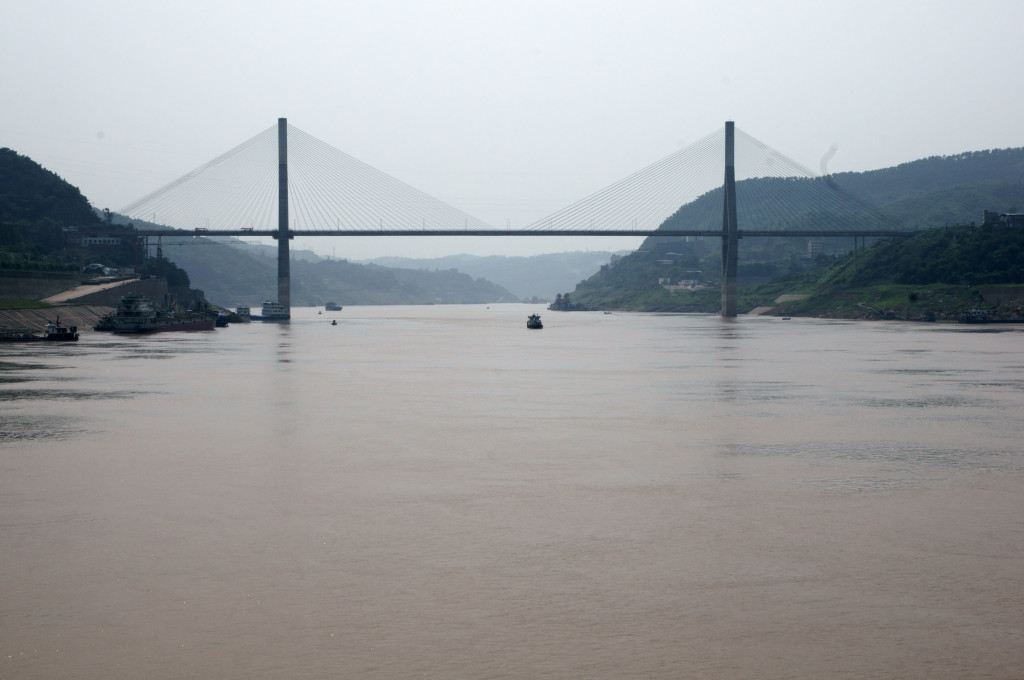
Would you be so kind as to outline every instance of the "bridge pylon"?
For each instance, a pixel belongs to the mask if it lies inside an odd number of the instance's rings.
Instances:
[[[736,206],[734,142],[734,121],[726,121],[725,126],[725,171],[723,192],[724,198],[723,209],[722,244],[722,291],[721,314],[723,318],[736,317],[737,307],[738,233]]]
[[[279,186],[278,205],[279,209],[277,238],[278,244],[278,302],[290,313],[290,261],[289,242],[292,237],[289,226],[288,185],[287,118],[278,118],[278,124]]]

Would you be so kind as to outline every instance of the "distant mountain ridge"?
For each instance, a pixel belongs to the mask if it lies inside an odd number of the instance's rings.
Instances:
[[[309,251],[292,251],[290,271],[292,304],[298,306],[323,306],[328,300],[344,305],[491,303],[520,301],[517,296],[491,281],[472,277],[464,273],[448,271],[419,271],[323,258]],[[248,244],[233,238],[192,238],[190,233],[183,231],[181,239],[164,238],[163,250],[166,257],[188,272],[194,286],[204,291],[210,300],[224,306],[255,305],[266,299],[277,299],[277,250],[272,246]]]
[[[736,182],[738,222],[742,230],[753,230],[777,225],[780,221],[793,228],[805,228],[819,208],[817,197],[823,184],[828,184],[902,223],[905,228],[916,229],[943,225],[924,222],[917,214],[898,210],[898,202],[942,192],[964,185],[1024,185],[1024,148],[1009,148],[926,158],[879,170],[841,173],[815,178],[760,177]],[[722,187],[717,187],[680,208],[660,225],[659,229],[721,229]]]
[[[610,252],[604,251],[576,251],[532,256],[478,256],[463,254],[436,258],[418,259],[395,257],[374,258],[365,262],[388,267],[407,269],[457,270],[475,278],[485,278],[507,289],[522,299],[552,300],[558,292],[570,289],[599,270],[611,261],[612,257],[627,255],[629,251]]]

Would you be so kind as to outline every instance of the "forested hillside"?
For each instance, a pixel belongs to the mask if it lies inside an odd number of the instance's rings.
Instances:
[[[47,260],[49,255],[64,246],[64,227],[91,224],[99,221],[88,202],[78,189],[30,159],[4,147],[0,152],[0,266],[19,267],[25,263]],[[53,258],[50,266],[64,268],[62,264]]]
[[[986,226],[954,226],[923,231],[909,238],[878,242],[868,249],[800,274],[788,276],[752,289],[740,296],[744,312],[756,307],[770,307],[771,314],[861,318],[917,319],[928,317],[955,320],[970,307],[986,309],[995,318],[1019,318],[1024,315],[1024,229]],[[786,301],[778,302],[780,294],[788,294]]]
[[[27,157],[7,148],[1,148],[0,153],[0,222],[7,223],[27,222],[33,224],[48,220],[60,226],[90,224],[99,221],[89,203],[79,190],[58,176]]]
[[[754,238],[748,234],[760,228],[812,229],[824,220],[813,199],[824,183],[832,183],[839,191],[855,199],[849,204],[872,210],[881,219],[911,230],[981,222],[984,209],[1010,213],[1024,206],[1024,149],[1014,148],[929,158],[877,171],[837,174],[827,178],[805,179],[761,178],[737,182],[738,224],[749,236],[739,242],[739,276],[750,285],[767,277],[800,271],[815,263],[808,255],[808,239]],[[572,300],[586,309],[651,309],[689,311],[715,304],[707,294],[692,295],[667,289],[663,283],[697,279],[713,286],[719,285],[721,264],[719,239],[648,238],[639,251],[583,282],[572,292]],[[722,190],[717,189],[680,208],[661,228],[721,229]],[[820,259],[852,249],[853,239],[823,238]],[[835,223],[844,218],[834,212],[827,217]]]
[[[970,227],[948,227],[926,230],[910,238],[878,242],[855,261],[851,258],[844,259],[820,280],[820,284],[857,286],[885,284],[956,284],[970,286],[989,284],[1024,284],[1024,228]]]

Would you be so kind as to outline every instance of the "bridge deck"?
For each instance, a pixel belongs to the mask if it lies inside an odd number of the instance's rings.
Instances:
[[[436,230],[421,229],[368,229],[364,230],[289,230],[290,237],[347,236],[351,237],[384,236],[600,236],[681,237],[685,236],[720,237],[724,234],[719,230],[670,230],[596,229],[526,230],[520,229],[496,230],[464,229]],[[738,230],[738,237],[794,237],[813,238],[836,237],[906,237],[917,233],[917,231],[898,230],[839,230],[826,232],[809,230],[766,230],[750,231]],[[217,230],[197,229],[193,231],[183,230],[147,230],[139,233],[148,236],[170,236],[267,237],[278,238],[278,230]]]

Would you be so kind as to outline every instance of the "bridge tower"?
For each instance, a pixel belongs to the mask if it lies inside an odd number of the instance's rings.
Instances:
[[[722,291],[721,316],[724,318],[737,316],[737,286],[736,281],[738,266],[738,234],[736,210],[734,141],[734,122],[728,120],[725,124],[725,172],[723,192],[724,196],[722,237]]]
[[[292,237],[289,226],[287,163],[287,118],[278,118],[279,181],[279,208],[278,231],[275,237],[278,242],[278,302],[290,313],[290,263],[289,242]]]

